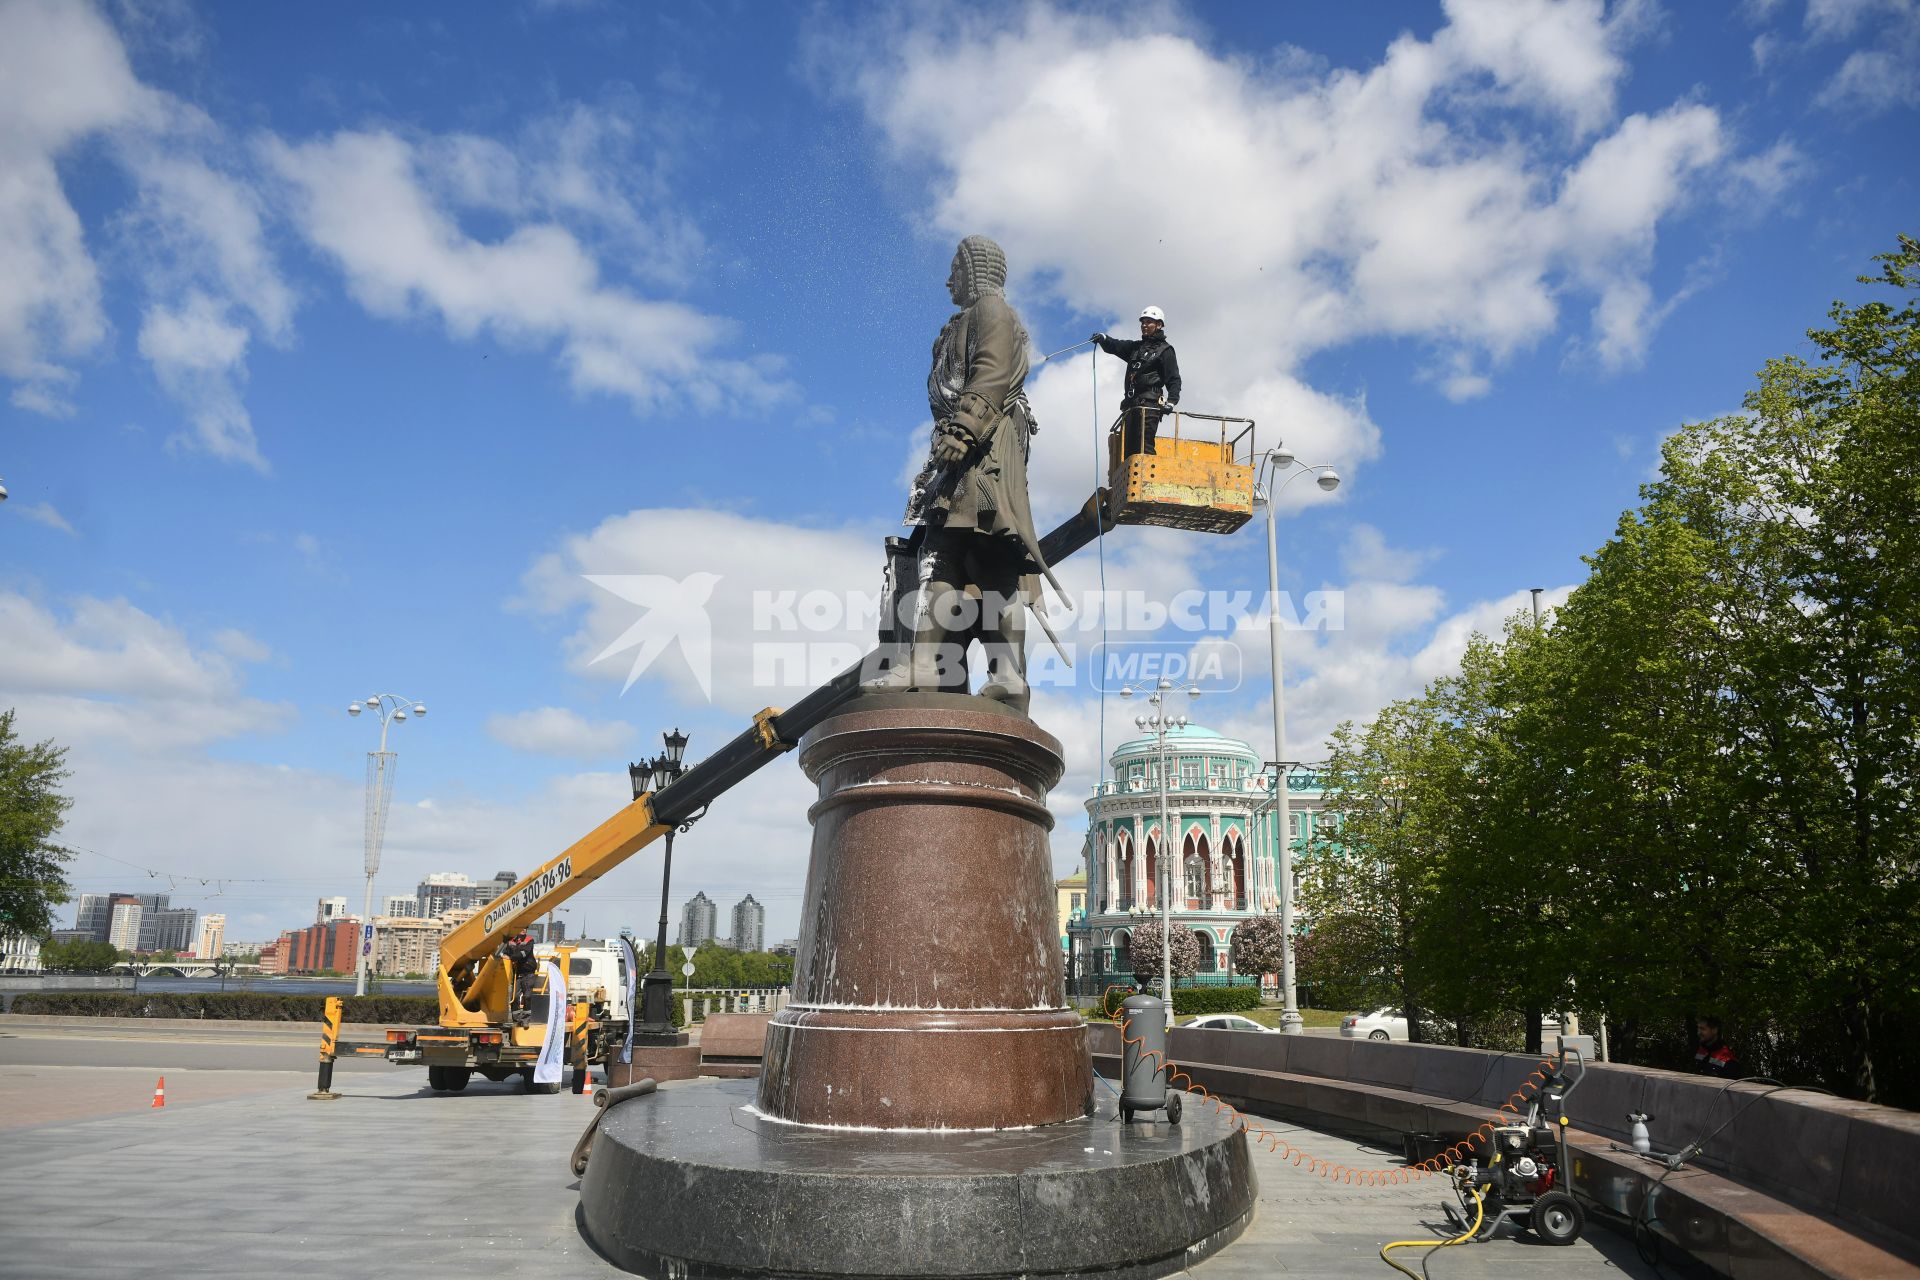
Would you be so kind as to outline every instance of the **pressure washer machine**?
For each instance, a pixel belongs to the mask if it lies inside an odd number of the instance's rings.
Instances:
[[[1124,1123],[1131,1124],[1135,1114],[1165,1110],[1169,1123],[1179,1124],[1182,1112],[1182,1092],[1168,1088],[1168,1042],[1165,1004],[1158,998],[1140,992],[1123,1001],[1120,1022],[1122,1041],[1123,1085],[1119,1106]]]
[[[1571,1167],[1567,1154],[1565,1101],[1584,1077],[1585,1067],[1580,1052],[1563,1047],[1548,1079],[1530,1102],[1524,1120],[1492,1129],[1484,1166],[1477,1158],[1453,1169],[1454,1187],[1460,1206],[1444,1205],[1448,1218],[1464,1231],[1473,1223],[1476,1194],[1485,1209],[1474,1241],[1492,1240],[1504,1224],[1517,1231],[1529,1228],[1546,1244],[1567,1245],[1577,1240],[1585,1227],[1585,1211],[1571,1192]]]

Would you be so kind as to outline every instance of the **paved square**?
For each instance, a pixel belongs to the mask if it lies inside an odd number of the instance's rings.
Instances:
[[[5,1130],[7,1192],[0,1206],[0,1277],[53,1277],[471,1274],[556,1280],[624,1275],[595,1254],[576,1229],[577,1182],[565,1162],[593,1107],[575,1094],[535,1097],[478,1079],[462,1094],[432,1094],[418,1070],[357,1070],[336,1076],[340,1102],[308,1102],[306,1072],[233,1072],[229,1091],[86,1119],[63,1118],[62,1089],[134,1088],[134,1068],[0,1067],[0,1093],[13,1120],[39,1096],[46,1119]],[[1384,1241],[1419,1236],[1440,1225],[1441,1182],[1391,1189],[1350,1189],[1310,1175],[1259,1150],[1260,1197],[1255,1221],[1241,1239],[1194,1270],[1204,1276],[1392,1276],[1375,1253]],[[1518,1239],[1447,1249],[1430,1264],[1434,1278],[1651,1275],[1624,1238],[1596,1228],[1573,1247],[1555,1249]],[[1391,1153],[1353,1141],[1267,1120],[1296,1145],[1357,1165],[1391,1165]]]

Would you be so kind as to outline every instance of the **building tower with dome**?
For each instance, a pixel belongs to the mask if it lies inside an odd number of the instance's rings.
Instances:
[[[1248,743],[1191,723],[1166,734],[1167,806],[1173,837],[1162,836],[1158,742],[1152,734],[1122,743],[1110,756],[1111,774],[1098,783],[1088,805],[1086,909],[1069,924],[1067,966],[1070,990],[1081,996],[1096,995],[1110,985],[1134,983],[1129,941],[1135,925],[1160,916],[1159,867],[1165,848],[1174,851],[1172,912],[1175,925],[1193,928],[1202,939],[1198,984],[1255,983],[1263,976],[1231,973],[1230,948],[1235,927],[1254,916],[1279,913],[1278,828],[1274,814],[1272,769]],[[1314,771],[1295,765],[1289,775],[1291,828],[1297,886],[1302,853],[1324,808],[1321,781]]]

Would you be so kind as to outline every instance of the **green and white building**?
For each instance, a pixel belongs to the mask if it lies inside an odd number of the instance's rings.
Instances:
[[[1163,850],[1173,850],[1173,923],[1195,929],[1203,940],[1198,983],[1255,982],[1265,976],[1230,974],[1230,947],[1234,929],[1252,916],[1278,913],[1278,827],[1274,813],[1274,774],[1250,744],[1192,724],[1169,731],[1166,740],[1166,803],[1172,838],[1163,837],[1158,740],[1151,735],[1124,742],[1110,756],[1111,775],[1098,783],[1088,805],[1086,909],[1068,928],[1069,988],[1084,996],[1134,979],[1129,946],[1133,927],[1162,913],[1158,887]],[[1323,808],[1321,781],[1316,773],[1296,765],[1289,775],[1291,834],[1297,864]]]

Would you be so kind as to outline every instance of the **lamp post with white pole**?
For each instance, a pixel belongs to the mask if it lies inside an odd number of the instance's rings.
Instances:
[[[1281,1032],[1300,1035],[1304,1024],[1298,1009],[1294,953],[1295,924],[1290,816],[1289,769],[1285,735],[1283,672],[1277,567],[1276,509],[1281,491],[1300,475],[1313,474],[1320,489],[1330,492],[1338,488],[1341,479],[1332,466],[1308,466],[1278,443],[1266,456],[1264,483],[1256,488],[1255,499],[1265,505],[1268,553],[1270,654],[1276,769],[1275,794],[1275,820],[1278,828],[1279,888],[1283,935]]]
[[[366,879],[360,945],[356,966],[355,995],[365,995],[372,955],[374,890],[398,753],[387,751],[387,735],[392,725],[412,717],[424,717],[428,709],[423,704],[388,693],[380,693],[349,705],[348,714],[356,717],[364,710],[373,712],[380,717],[381,731],[379,750],[368,753],[366,793],[364,868]]]
[[[1157,870],[1157,887],[1162,909],[1162,996],[1165,1002],[1166,1025],[1171,1028],[1174,1022],[1171,964],[1171,898],[1170,847],[1173,843],[1169,812],[1166,738],[1170,730],[1188,725],[1187,716],[1175,716],[1164,706],[1165,698],[1173,688],[1171,680],[1161,679],[1147,701],[1155,710],[1135,718],[1136,727],[1153,732],[1157,742],[1159,795],[1161,815],[1161,836]],[[1123,699],[1135,696],[1132,687],[1123,687],[1120,692]],[[1187,691],[1190,698],[1197,699],[1202,692],[1198,687],[1190,687]]]

